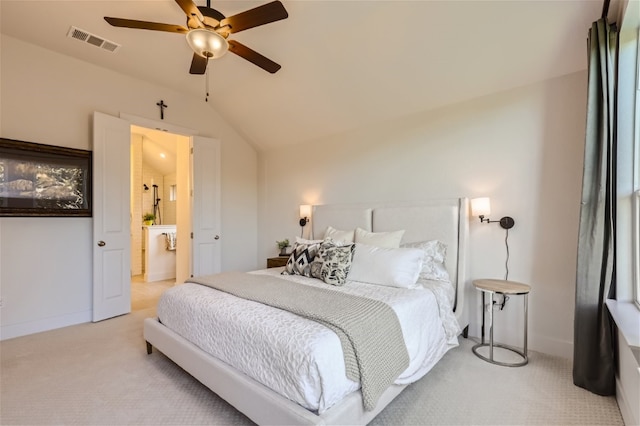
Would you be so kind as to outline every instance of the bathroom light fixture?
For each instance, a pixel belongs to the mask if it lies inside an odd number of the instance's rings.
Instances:
[[[311,205],[300,205],[299,208],[299,214],[300,218],[299,223],[301,227],[303,227],[309,222],[309,218],[311,215]]]
[[[515,223],[513,218],[506,216],[497,221],[484,217],[491,214],[490,202],[490,198],[486,197],[482,197],[478,198],[471,199],[471,216],[479,216],[481,223],[499,223],[501,227],[505,229],[509,229],[513,227]]]
[[[229,45],[226,39],[221,35],[214,31],[208,29],[198,28],[189,31],[186,36],[188,44],[194,52],[200,56],[208,59],[213,58],[215,59],[223,56],[227,52]]]

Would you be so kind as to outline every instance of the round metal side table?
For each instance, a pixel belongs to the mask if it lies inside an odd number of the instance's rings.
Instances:
[[[474,345],[472,349],[475,355],[488,362],[499,365],[513,367],[522,366],[528,364],[527,345],[527,338],[528,296],[530,289],[529,285],[513,281],[493,279],[478,279],[473,281],[473,285],[482,292],[482,320],[481,343]],[[512,347],[505,345],[494,343],[493,328],[493,294],[512,295],[524,295],[524,344],[522,352]],[[515,353],[524,359],[520,362],[503,362],[494,360],[494,347],[502,348]],[[485,344],[485,295],[489,296],[490,303],[488,311],[489,313],[489,342]],[[478,349],[482,347],[489,347],[489,356],[487,357],[479,353]]]

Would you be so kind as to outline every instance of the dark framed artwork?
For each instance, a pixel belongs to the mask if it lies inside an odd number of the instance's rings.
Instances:
[[[0,216],[63,216],[90,217],[92,213],[92,155],[90,151],[40,144],[0,138]]]

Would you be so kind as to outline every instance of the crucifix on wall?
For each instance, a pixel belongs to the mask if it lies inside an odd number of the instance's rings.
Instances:
[[[162,121],[164,118],[164,108],[167,108],[168,106],[166,103],[165,105],[163,100],[160,100],[156,105],[160,107],[160,114]]]

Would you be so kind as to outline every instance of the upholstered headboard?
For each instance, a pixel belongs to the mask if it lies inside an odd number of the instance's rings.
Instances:
[[[323,238],[329,225],[337,229],[348,230],[359,227],[368,231],[372,232],[372,210],[371,206],[363,205],[317,205],[312,207],[312,229],[314,238]]]
[[[349,230],[358,227],[374,232],[405,230],[402,243],[408,243],[432,240],[439,240],[447,245],[447,255],[445,264],[452,282],[456,287],[456,297],[455,312],[460,324],[464,329],[469,323],[469,310],[466,301],[470,300],[471,285],[467,280],[466,270],[467,266],[468,209],[468,199],[464,198],[419,201],[415,202],[326,205],[317,205],[312,207],[312,230],[314,238],[322,239],[328,226],[343,230]]]

